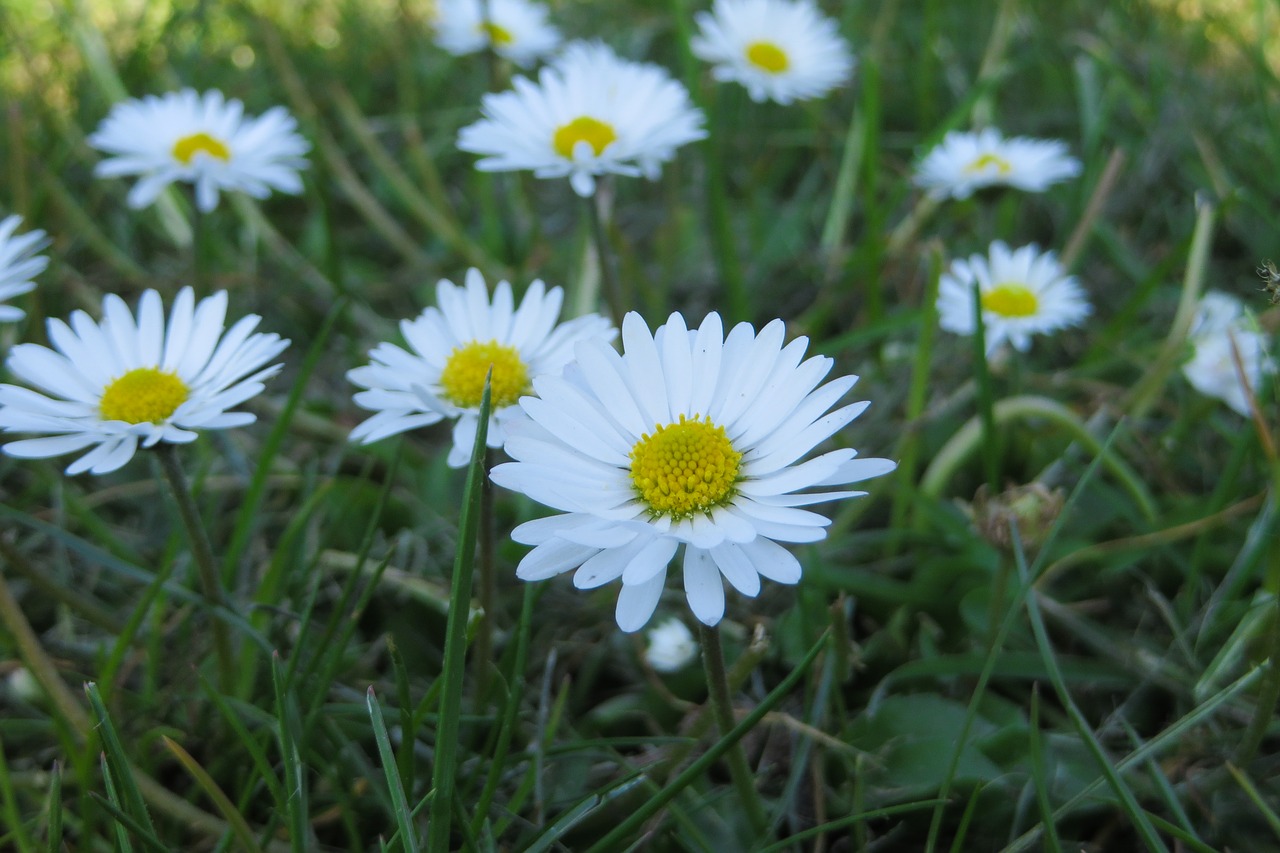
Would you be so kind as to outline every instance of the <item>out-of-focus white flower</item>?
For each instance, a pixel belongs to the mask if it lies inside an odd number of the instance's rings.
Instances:
[[[36,286],[33,277],[45,269],[49,258],[35,253],[49,244],[46,233],[41,230],[33,230],[21,235],[14,235],[21,222],[21,216],[11,215],[0,221],[0,323],[21,320],[26,312],[16,307],[4,304],[5,300],[31,291]]]
[[[1077,176],[1081,170],[1081,163],[1069,155],[1066,144],[1058,140],[1043,140],[1024,137],[1003,138],[997,130],[987,128],[976,132],[952,131],[922,159],[914,177],[915,183],[936,198],[966,199],[976,190],[987,187],[1005,185],[1029,192],[1042,192],[1051,185]]]
[[[430,307],[414,320],[401,321],[401,331],[412,352],[391,343],[382,343],[370,352],[370,364],[350,370],[347,379],[364,390],[353,395],[357,405],[376,413],[353,430],[351,440],[367,443],[446,419],[456,419],[448,464],[454,467],[466,466],[472,451],[486,374],[492,366],[490,419],[487,436],[488,446],[501,448],[510,420],[524,417],[517,403],[540,375],[558,373],[572,356],[574,344],[583,339],[613,340],[618,332],[607,319],[593,313],[556,325],[564,298],[561,288],[546,289],[542,281],[534,280],[516,310],[509,282],[499,281],[491,303],[482,274],[474,268],[466,273],[465,288],[443,279],[437,285],[437,307]]]
[[[658,672],[669,673],[678,671],[695,659],[698,653],[698,645],[688,627],[679,619],[673,616],[663,620],[646,632],[647,644],[644,657],[651,667]]]
[[[435,19],[436,43],[449,53],[461,56],[491,47],[498,54],[522,66],[528,66],[551,53],[560,44],[560,34],[549,22],[546,6],[526,0],[457,0],[439,0]]]
[[[1036,245],[1028,245],[1011,252],[1005,243],[997,240],[991,244],[988,257],[977,255],[954,261],[940,279],[937,306],[942,328],[960,335],[974,335],[974,285],[976,281],[981,302],[986,350],[989,355],[1007,340],[1017,351],[1027,351],[1032,334],[1043,334],[1080,323],[1092,312],[1087,297],[1074,276],[1066,275],[1053,252],[1040,253]]]
[[[283,107],[274,107],[258,118],[244,116],[244,105],[237,99],[228,100],[216,89],[200,94],[190,88],[175,92],[118,102],[87,142],[109,155],[94,168],[98,177],[140,176],[126,198],[130,207],[141,208],[151,204],[170,182],[180,181],[194,184],[197,208],[207,213],[217,206],[220,191],[240,191],[257,198],[264,198],[273,190],[295,194],[303,189],[298,173],[308,165],[304,156],[310,145],[296,133],[296,122]]]
[[[717,80],[741,83],[754,101],[772,100],[782,104],[823,96],[849,78],[855,63],[849,45],[839,34],[836,22],[822,15],[812,0],[716,0],[712,13],[701,12],[695,15],[700,31],[691,41],[692,53],[713,65],[713,75]]]
[[[1225,293],[1211,291],[1203,296],[1192,324],[1189,339],[1194,353],[1181,369],[1187,381],[1201,393],[1220,400],[1242,416],[1248,416],[1250,412],[1247,387],[1257,394],[1266,377],[1277,372],[1276,364],[1269,354],[1268,338],[1239,300]],[[1240,367],[1235,363],[1238,354]]]
[[[659,66],[622,60],[603,44],[577,42],[568,46],[557,62],[541,70],[537,83],[517,75],[512,90],[484,95],[481,120],[461,129],[457,142],[460,150],[483,155],[475,166],[482,171],[532,170],[538,178],[568,178],[575,192],[584,197],[594,193],[596,176],[614,174],[655,179],[680,146],[705,137],[703,113],[691,105],[687,90]]]

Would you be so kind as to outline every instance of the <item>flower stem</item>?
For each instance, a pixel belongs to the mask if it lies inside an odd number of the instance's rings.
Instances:
[[[597,193],[584,199],[593,239],[599,261],[599,265],[612,318],[616,326],[621,327],[623,317],[625,313],[619,275],[615,256],[608,241]]]
[[[174,496],[179,515],[186,532],[207,602],[213,608],[226,608],[226,598],[223,592],[218,569],[211,546],[173,445],[162,442],[156,448],[164,475]],[[224,693],[231,693],[235,681],[230,639],[226,625],[215,615],[212,620],[213,637],[221,687]]]
[[[481,611],[473,658],[476,680],[476,695],[482,703],[488,691],[490,669],[493,665],[493,651],[495,582],[494,555],[496,541],[493,486],[489,479],[489,472],[493,466],[493,451],[486,448],[484,455],[483,476],[481,484],[477,571],[478,575],[478,601]]]
[[[722,737],[726,736],[733,730],[735,723],[730,697],[725,664],[718,626],[711,627],[699,622],[698,627],[712,710]],[[769,823],[764,806],[755,787],[754,780],[741,742],[737,742],[726,753],[731,778],[754,835],[759,839],[763,839],[769,831]]]

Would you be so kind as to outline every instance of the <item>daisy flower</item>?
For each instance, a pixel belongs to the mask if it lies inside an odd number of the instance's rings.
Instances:
[[[1249,416],[1248,389],[1257,394],[1266,376],[1276,373],[1277,366],[1268,353],[1268,338],[1238,299],[1220,292],[1208,292],[1202,298],[1190,332],[1193,355],[1182,367],[1185,378],[1200,393],[1220,400],[1242,416]],[[1243,380],[1235,362],[1237,353],[1244,373]]]
[[[552,52],[560,42],[559,32],[547,22],[548,13],[544,6],[524,0],[487,0],[487,20],[483,0],[440,0],[435,17],[436,43],[451,54],[459,56],[477,52],[490,46],[499,55],[521,66],[528,66]]]
[[[700,12],[695,16],[700,30],[690,43],[691,50],[697,57],[714,64],[712,74],[717,81],[741,83],[754,101],[772,100],[782,104],[819,97],[848,80],[855,63],[849,45],[839,34],[835,22],[823,16],[811,0],[716,0],[712,13]]]
[[[682,547],[684,592],[695,616],[706,625],[718,624],[726,608],[722,577],[746,597],[759,594],[762,577],[789,585],[801,577],[801,563],[780,543],[811,543],[825,538],[829,519],[802,507],[866,493],[838,488],[893,471],[892,460],[856,458],[854,449],[836,449],[798,463],[807,452],[857,417],[869,404],[861,401],[828,411],[857,381],[849,375],[821,384],[834,360],[817,355],[802,361],[808,341],[802,337],[783,347],[784,323],[776,319],[757,333],[749,323],[738,324],[725,338],[720,317],[713,312],[693,331],[677,312],[652,335],[638,313],[628,313],[622,326],[623,354],[597,339],[580,342],[562,376],[544,376],[533,383],[538,396],[520,400],[528,419],[511,424],[505,450],[515,461],[494,467],[492,480],[562,512],[522,524],[513,531],[515,541],[535,546],[520,562],[516,575],[531,582],[576,569],[574,585],[585,590],[621,579],[615,617],[622,631],[637,631],[650,619],[664,587],[668,565]]]
[[[576,42],[567,47],[555,64],[542,69],[537,82],[517,75],[512,90],[484,95],[481,120],[460,130],[457,144],[461,150],[482,155],[476,167],[483,171],[531,170],[540,178],[569,178],[575,193],[585,197],[594,194],[596,176],[608,173],[657,179],[663,163],[673,158],[677,147],[705,137],[703,113],[691,105],[686,89],[659,66],[622,60],[603,44]]]
[[[511,286],[505,280],[498,283],[491,302],[482,273],[470,268],[462,288],[445,279],[437,283],[437,307],[428,307],[416,320],[400,322],[402,334],[412,352],[391,343],[381,343],[369,353],[371,363],[348,371],[347,379],[364,390],[353,395],[358,406],[376,413],[354,429],[350,440],[367,443],[446,419],[456,419],[448,464],[453,467],[466,466],[472,451],[485,378],[492,365],[491,414],[488,430],[488,446],[501,448],[510,421],[523,416],[516,402],[531,390],[531,383],[543,374],[558,373],[571,358],[576,341],[593,338],[607,344],[617,333],[608,320],[594,313],[556,325],[563,301],[562,288],[547,290],[542,280],[532,282],[518,308],[514,308]]]
[[[952,131],[922,159],[913,181],[935,198],[965,199],[977,190],[992,186],[1005,185],[1029,192],[1042,192],[1051,185],[1078,176],[1081,170],[1081,163],[1069,155],[1066,144],[1057,140],[1043,140],[1021,137],[1003,139],[998,131],[989,128],[974,132]]]
[[[1080,324],[1091,312],[1090,303],[1075,277],[1066,274],[1053,252],[1040,253],[1034,244],[1011,251],[1001,240],[991,243],[988,257],[974,254],[967,260],[955,260],[940,279],[937,305],[941,328],[960,335],[972,335],[974,331],[974,285],[976,281],[981,302],[986,350],[988,356],[1007,340],[1017,351],[1027,351],[1032,334],[1046,333]]]
[[[698,653],[698,645],[688,627],[677,617],[668,617],[646,632],[647,645],[644,654],[645,659],[656,672],[669,673],[678,671],[694,660]]]
[[[20,321],[25,315],[25,311],[2,303],[6,300],[31,291],[36,285],[31,279],[45,269],[48,263],[48,257],[36,254],[41,249],[48,245],[47,234],[41,230],[34,230],[16,237],[15,233],[21,222],[21,216],[11,215],[0,221],[0,322]]]
[[[98,177],[140,176],[126,198],[130,207],[141,208],[151,204],[169,183],[182,181],[194,184],[196,204],[204,213],[216,208],[221,190],[237,190],[257,198],[265,198],[272,189],[297,195],[303,188],[297,172],[306,167],[309,144],[295,132],[296,122],[283,107],[274,107],[258,118],[244,116],[244,105],[237,99],[226,100],[221,92],[213,90],[200,94],[191,89],[117,103],[88,140],[92,146],[110,155],[94,168]]]
[[[50,318],[46,329],[53,348],[23,343],[11,349],[6,363],[11,375],[36,389],[0,384],[0,430],[6,433],[37,433],[43,436],[10,442],[2,448],[8,455],[21,458],[51,457],[93,448],[66,468],[67,474],[111,472],[130,461],[139,445],[148,449],[160,442],[187,443],[196,439],[198,429],[224,429],[253,423],[253,413],[227,411],[263,391],[263,381],[279,372],[280,365],[262,367],[290,343],[275,334],[253,333],[261,317],[248,315],[226,330],[227,293],[223,291],[196,302],[190,286],[179,291],[166,324],[160,294],[148,289],[140,299],[136,318],[119,296],[106,295],[100,323],[77,309],[68,323]]]

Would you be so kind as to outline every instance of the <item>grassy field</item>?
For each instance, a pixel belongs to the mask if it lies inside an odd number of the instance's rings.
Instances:
[[[178,3],[0,0],[0,209],[50,233],[49,264],[19,323],[0,326],[0,355],[20,341],[48,343],[44,319],[100,313],[104,294],[229,290],[233,314],[262,314],[261,328],[293,340],[247,428],[206,433],[180,451],[228,596],[216,613],[200,593],[196,562],[155,453],[143,452],[115,474],[64,476],[67,460],[0,459],[0,848],[16,850],[495,850],[1255,851],[1280,848],[1280,544],[1274,391],[1259,387],[1257,417],[1244,417],[1184,381],[1186,306],[1210,288],[1241,297],[1269,330],[1280,320],[1254,269],[1280,252],[1280,8],[1269,2],[823,2],[858,55],[853,82],[825,98],[786,106],[751,102],[741,87],[716,83],[686,48],[696,5],[685,0],[553,0],[552,18],[568,37],[603,39],[623,56],[665,66],[707,113],[710,139],[681,149],[656,182],[623,178],[608,184],[606,235],[625,305],[655,326],[678,310],[695,326],[708,311],[760,326],[777,317],[849,375],[871,408],[832,442],[900,463],[862,498],[824,507],[834,520],[826,540],[796,548],[805,575],[796,588],[767,583],[756,600],[729,592],[723,634],[738,728],[719,735],[699,665],[661,674],[645,663],[645,633],[623,634],[613,620],[617,584],[581,592],[565,578],[521,583],[510,529],[546,510],[499,488],[478,537],[497,570],[491,613],[466,620],[481,472],[447,467],[447,425],[361,446],[347,438],[363,417],[344,374],[435,299],[435,283],[475,267],[522,292],[535,277],[565,288],[570,315],[603,309],[601,266],[584,203],[563,180],[478,172],[454,140],[518,68],[436,48],[424,0]],[[90,134],[117,100],[183,88],[220,89],[255,113],[285,105],[312,146],[303,194],[256,201],[231,193],[203,217],[180,186],[141,212],[124,206],[129,181],[94,178]],[[940,331],[931,297],[949,260],[984,252],[993,239],[1057,250],[1094,305],[1086,323],[984,363],[970,339]],[[932,205],[910,181],[915,164],[948,130],[991,125],[1008,134],[1065,140],[1083,174],[1040,194],[998,192]],[[743,745],[769,827],[756,832],[728,767]],[[677,583],[669,583],[658,612],[696,625]],[[214,656],[214,621],[229,634],[234,666],[221,676]],[[471,626],[471,656],[445,640]]]

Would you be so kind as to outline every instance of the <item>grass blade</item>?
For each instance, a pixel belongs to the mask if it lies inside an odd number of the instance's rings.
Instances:
[[[419,843],[400,777],[395,757],[386,728],[381,708],[371,685],[366,692],[366,702],[373,727],[374,734],[387,782],[400,835],[400,840],[405,853],[416,853],[419,849]]]
[[[231,830],[239,841],[241,847],[250,853],[262,853],[251,829],[240,812],[205,769],[180,745],[167,736],[162,735],[161,740],[165,746],[174,756],[227,820]]]
[[[129,761],[95,683],[87,682],[84,688],[90,704],[104,752],[104,760],[110,768],[119,787],[121,809],[144,830],[154,836],[154,827],[142,796],[133,777]]]

